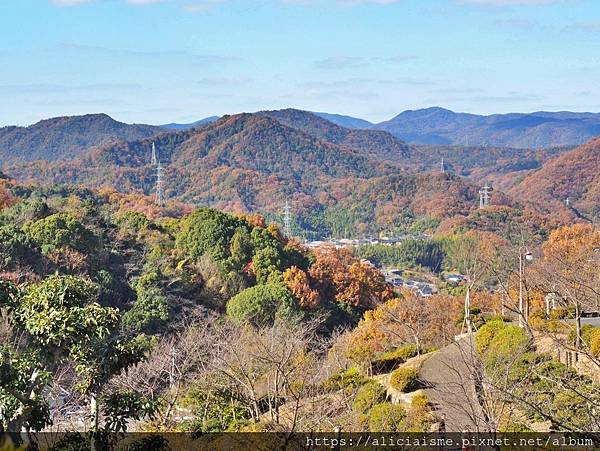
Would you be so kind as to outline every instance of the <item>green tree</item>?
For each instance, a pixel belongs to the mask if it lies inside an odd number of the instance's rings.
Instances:
[[[100,306],[96,301],[98,289],[92,282],[77,277],[53,275],[21,292],[6,283],[2,284],[0,302],[15,332],[26,338],[28,352],[41,355],[39,374],[46,374],[62,362],[72,362],[78,376],[77,388],[89,397],[94,430],[99,428],[100,408],[98,404],[98,397],[109,378],[126,368],[141,361],[153,342],[145,335],[128,335],[121,329],[119,309]],[[43,395],[39,384],[29,395],[29,399],[39,400]],[[14,381],[18,383],[18,373],[8,371]],[[20,421],[23,425],[31,420],[21,417]],[[11,384],[11,379],[2,382]]]
[[[43,395],[43,390],[51,380],[51,373],[44,368],[40,355],[33,350],[27,349],[19,352],[3,344],[0,348],[0,432],[19,432],[23,430],[39,430],[50,424],[50,414],[48,404]]]
[[[259,250],[255,253],[252,261],[257,283],[261,284],[265,284],[270,281],[280,279],[282,275],[282,264],[281,255],[276,247],[266,247]]]
[[[153,333],[169,319],[169,307],[168,302],[162,291],[157,285],[157,274],[146,274],[138,279],[135,284],[135,289],[137,298],[132,308],[123,315],[123,322],[124,326],[136,332],[142,332]]]
[[[230,259],[232,267],[237,270],[243,269],[252,259],[253,248],[252,239],[246,227],[240,227],[235,232],[232,237],[230,245]]]
[[[197,260],[204,255],[207,254],[213,258],[218,264],[224,264],[230,256],[230,243],[238,228],[243,227],[249,227],[244,221],[222,212],[213,209],[205,208],[201,208],[183,220],[181,231],[176,236],[176,247],[185,251],[192,260]]]
[[[0,226],[0,270],[10,267],[26,258],[30,254],[32,253],[31,248],[34,247],[34,243],[18,228],[13,225],[7,225],[3,226]]]
[[[301,315],[298,303],[289,290],[283,284],[277,283],[269,283],[271,284],[258,285],[244,290],[229,300],[227,304],[227,315],[234,320],[238,322],[249,322],[258,326],[271,324],[278,319],[294,319]]]
[[[407,414],[404,408],[400,405],[387,402],[383,402],[373,406],[369,414],[369,431],[374,432],[404,432],[406,429],[406,420]]]
[[[24,231],[41,249],[44,254],[59,248],[70,247],[82,251],[90,250],[91,246],[96,243],[94,235],[81,224],[78,220],[68,213],[58,213],[36,221],[29,223],[24,226]]]

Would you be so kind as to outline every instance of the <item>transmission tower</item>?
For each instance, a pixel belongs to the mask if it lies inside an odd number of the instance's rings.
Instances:
[[[152,144],[152,165],[156,167],[156,181],[155,198],[155,202],[158,206],[162,207],[164,205],[163,190],[163,182],[164,170],[160,161],[156,148],[154,141]]]
[[[288,200],[287,199],[284,208],[284,235],[288,238],[292,237],[291,215],[291,208]]]
[[[154,141],[152,144],[152,154],[151,163],[154,167],[155,166],[157,165],[157,161],[156,148]]]
[[[492,188],[487,182],[483,188],[479,190],[480,200],[480,209],[484,208],[488,206],[490,201],[490,194],[492,190]]]

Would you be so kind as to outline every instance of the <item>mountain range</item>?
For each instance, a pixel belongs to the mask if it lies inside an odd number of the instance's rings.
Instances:
[[[285,200],[292,199],[298,225],[315,236],[342,235],[349,229],[370,234],[382,229],[405,229],[425,220],[429,227],[442,227],[448,221],[455,226],[476,221],[501,227],[508,212],[496,215],[494,220],[482,217],[477,208],[479,183],[492,180],[497,190],[493,197],[495,205],[511,211],[510,217],[535,223],[541,221],[538,212],[559,212],[558,217],[570,219],[596,217],[600,201],[594,187],[600,183],[594,174],[600,173],[597,140],[575,149],[568,147],[532,150],[500,147],[410,145],[383,130],[343,127],[311,112],[288,109],[226,116],[189,128],[167,129],[155,126],[122,124],[103,114],[51,119],[26,128],[8,127],[1,129],[0,169],[18,181],[48,184],[81,184],[91,187],[111,187],[121,192],[151,195],[154,191],[156,169],[150,162],[153,141],[165,170],[165,191],[167,198],[197,205],[209,205],[232,211],[261,211],[276,218]],[[582,164],[570,168],[573,158]],[[572,204],[565,206],[565,196],[569,196]]]
[[[425,109],[403,112],[390,120],[374,125],[373,128],[387,131],[399,138],[411,143],[430,144],[493,146],[500,146],[520,148],[543,148],[581,144],[600,134],[600,113],[545,112],[498,114],[486,116],[455,112],[441,108],[435,107]]]
[[[435,145],[503,147],[537,149],[566,146],[578,145],[600,135],[600,113],[549,112],[541,111],[529,113],[516,113],[485,115],[458,113],[439,107],[432,107],[423,109],[404,111],[391,119],[380,123],[372,123],[363,119],[343,115],[317,112],[313,114],[334,124],[349,129],[366,129],[386,131],[401,140],[411,144]],[[215,120],[215,116],[190,124],[169,124],[162,127],[182,129],[194,127]]]
[[[152,142],[156,144],[165,172],[165,194],[168,199],[176,199],[193,205],[209,205],[230,211],[259,211],[276,218],[287,198],[293,202],[296,225],[314,236],[342,235],[348,231],[366,233],[409,226],[420,217],[431,216],[437,223],[456,214],[467,214],[476,207],[477,186],[466,179],[450,174],[418,174],[408,168],[413,158],[410,147],[383,131],[344,129],[310,113],[291,110],[227,116],[201,127],[184,130],[159,131],[155,136],[134,140],[116,139],[93,146],[75,156],[58,160],[27,161],[3,165],[7,174],[19,181],[47,184],[81,184],[91,188],[110,187],[126,193],[138,193],[150,195],[154,192],[156,169],[151,163]],[[398,161],[386,160],[387,155]]]

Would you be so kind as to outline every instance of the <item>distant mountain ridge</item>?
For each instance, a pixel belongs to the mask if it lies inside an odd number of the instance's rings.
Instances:
[[[373,127],[374,124],[366,120],[354,117],[344,115],[327,113],[321,112],[311,112],[314,114],[335,124],[346,128],[355,129],[367,129]]]
[[[218,120],[220,116],[210,116],[191,123],[172,123],[161,125],[160,127],[165,129],[174,130],[185,130],[212,123]]]
[[[560,111],[556,112],[540,111],[529,113],[515,113],[484,115],[456,112],[440,107],[432,107],[421,109],[404,111],[393,118],[379,123],[373,123],[357,117],[323,112],[305,112],[325,120],[332,124],[351,130],[378,130],[388,132],[398,139],[410,144],[491,147],[501,147],[537,149],[579,145],[595,137],[600,135],[600,113]],[[168,124],[162,127],[174,129],[185,129],[215,121],[215,116],[190,124]],[[301,111],[299,110],[285,109],[280,111]]]
[[[74,158],[92,146],[96,146],[114,139],[135,140],[153,136],[163,131],[160,127],[138,124],[126,124],[115,120],[105,114],[89,114],[81,116],[60,117],[44,120],[27,127],[21,127],[11,126],[0,128],[0,165],[27,162],[38,160],[53,161]]]
[[[488,146],[522,148],[544,148],[582,144],[600,134],[600,113],[546,112],[496,114],[487,116],[465,113],[456,113],[445,108],[434,107],[418,110],[408,110],[387,121],[376,124],[373,128],[387,131],[400,139],[410,143],[434,145],[457,145]]]
[[[156,170],[151,163],[151,149],[154,141],[165,170],[164,185],[165,197],[196,205],[208,205],[230,211],[257,211],[277,216],[285,199],[292,200],[296,222],[305,230],[318,235],[343,232],[332,224],[361,228],[359,233],[373,233],[381,226],[397,226],[403,221],[412,221],[418,216],[430,214],[440,220],[455,214],[466,214],[476,207],[477,186],[467,180],[451,174],[416,174],[376,157],[372,152],[325,140],[314,129],[312,134],[301,130],[297,122],[293,128],[273,117],[277,112],[266,113],[225,116],[213,123],[196,129],[168,131],[151,137],[133,141],[115,140],[93,147],[79,158],[52,162],[33,162],[6,167],[7,174],[20,181],[47,184],[78,184],[90,187],[113,187],[121,192],[152,194],[155,188]],[[311,124],[327,127],[320,132],[336,132],[331,137],[345,142],[350,131],[338,136],[337,126],[321,123],[322,119],[305,112],[284,111],[282,117],[304,118],[306,129]],[[368,135],[385,136],[402,149],[405,145],[385,132],[368,131]],[[435,208],[436,200],[452,208]]]
[[[340,126],[314,113],[306,111],[293,109],[284,109],[271,111],[262,111],[254,114],[270,117],[291,128],[302,131],[313,137],[361,151],[364,155],[370,155],[383,160],[395,163],[407,163],[411,159],[410,148],[402,141],[387,132],[379,130],[351,129]]]
[[[292,201],[296,223],[311,236],[344,236],[346,229],[353,229],[359,234],[372,234],[384,229],[392,230],[406,227],[423,220],[430,228],[439,225],[442,231],[467,221],[476,221],[478,184],[449,170],[441,173],[434,149],[426,151],[406,144],[385,131],[343,128],[309,112],[290,109],[224,116],[218,120],[200,127],[182,130],[168,130],[152,127],[146,131],[150,136],[132,140],[114,138],[51,161],[19,160],[2,168],[7,175],[19,181],[46,184],[75,184],[93,188],[110,188],[125,193],[154,194],[156,183],[156,167],[151,164],[152,144],[155,143],[164,169],[164,193],[166,198],[196,205],[207,205],[233,212],[259,212],[277,218],[286,199]],[[518,171],[524,164],[518,150],[499,149],[480,163],[492,167],[504,159]],[[520,206],[496,190],[493,201],[499,207],[520,212]],[[452,160],[456,166],[468,155],[477,156],[477,147],[460,154]],[[539,167],[547,158],[528,155],[530,159],[536,158],[533,166],[525,161],[525,169]],[[481,167],[474,163],[460,170],[473,171]],[[454,150],[448,148],[445,153],[450,161]],[[99,123],[108,120],[100,116]],[[528,212],[523,218],[532,217]]]

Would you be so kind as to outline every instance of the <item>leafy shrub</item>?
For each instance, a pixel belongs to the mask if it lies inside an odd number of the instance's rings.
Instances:
[[[132,308],[123,315],[123,324],[135,331],[153,333],[163,324],[169,319],[169,306],[166,298],[158,287],[154,286],[147,286],[139,282],[136,286],[137,298]]]
[[[94,235],[82,225],[78,220],[68,213],[58,213],[27,224],[24,228],[25,233],[41,248],[43,254],[47,254],[56,249],[66,247],[70,247],[82,251],[89,251],[94,242]]]
[[[564,308],[560,307],[562,308],[557,308],[552,310],[550,313],[550,318],[553,319],[570,319],[575,318],[575,309],[574,307],[568,308]]]
[[[532,329],[540,331],[548,331],[548,321],[546,319],[539,316],[530,315],[529,320],[529,324]]]
[[[600,357],[600,328],[596,328],[591,335],[590,340],[590,353],[596,357]]]
[[[518,326],[508,325],[497,332],[492,339],[485,354],[485,359],[486,365],[490,367],[509,360],[513,357],[525,352],[527,348],[529,340],[524,330]]]
[[[505,424],[500,427],[500,432],[516,433],[533,432],[528,426],[524,424],[511,419],[506,422]]]
[[[592,333],[596,329],[593,325],[585,324],[581,326],[581,336],[583,343],[587,346],[589,346]],[[570,326],[568,338],[569,342],[574,345],[576,342],[576,335],[577,333],[576,326]]]
[[[385,373],[389,372],[409,359],[417,355],[417,349],[415,345],[409,344],[392,351],[385,352],[376,356],[372,363],[375,374]]]
[[[31,252],[31,247],[35,247],[33,242],[18,228],[12,225],[8,225],[4,226],[0,226],[0,270],[13,265],[26,258]]]
[[[244,290],[230,299],[227,304],[227,315],[234,320],[238,322],[250,322],[256,325],[263,325],[272,324],[277,319],[292,319],[301,316],[298,304],[296,300],[286,286],[282,284],[271,283],[273,284],[258,285]]]
[[[403,432],[406,428],[406,423],[405,425],[407,415],[405,410],[401,405],[385,402],[374,405],[370,411],[368,423],[370,432]]]
[[[153,225],[151,221],[142,213],[134,211],[128,211],[121,215],[117,218],[116,222],[120,229],[128,232],[137,233],[141,231],[150,229]]]
[[[331,376],[323,382],[323,388],[328,391],[335,391],[346,388],[355,389],[366,383],[369,379],[364,376],[360,373],[359,369],[355,367],[352,367],[346,370],[341,370]]]
[[[181,231],[176,235],[176,242],[177,248],[184,250],[192,260],[197,260],[201,257],[206,254],[210,255],[217,263],[224,263],[230,256],[230,241],[237,230],[241,227],[249,227],[245,222],[233,216],[213,209],[206,208],[202,208],[197,210],[189,216],[183,220]]]
[[[397,368],[391,375],[390,381],[390,385],[395,389],[404,392],[408,392],[417,388],[418,384],[418,374],[416,368]]]
[[[407,432],[426,432],[429,428],[432,417],[431,412],[431,405],[425,393],[420,392],[414,395],[408,417],[408,428]]]
[[[179,429],[184,431],[195,432],[214,432],[233,431],[238,430],[246,426],[249,418],[248,412],[236,398],[234,393],[224,390],[209,391],[200,387],[192,387],[186,394],[182,401],[183,406],[192,411],[195,415],[195,419],[181,424]]]
[[[506,324],[502,321],[495,320],[486,322],[478,331],[475,338],[475,345],[478,352],[483,353],[487,350],[491,342],[496,334],[502,329],[506,327]]]
[[[587,346],[590,346],[591,342],[591,341],[595,336],[600,335],[600,327],[596,327],[589,325],[584,325],[582,328],[582,338],[584,342]],[[590,326],[591,327],[586,327],[586,326]]]
[[[412,398],[411,405],[412,407],[421,408],[425,409],[430,407],[430,403],[425,393],[418,393]]]
[[[374,381],[370,381],[363,385],[358,391],[355,397],[353,405],[354,410],[361,414],[366,414],[377,404],[384,402],[386,398],[386,390],[382,385]]]

